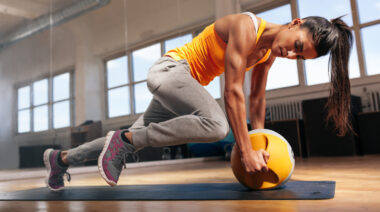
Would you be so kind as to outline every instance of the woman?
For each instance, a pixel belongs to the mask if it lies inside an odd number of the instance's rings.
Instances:
[[[320,17],[295,18],[291,23],[283,25],[269,23],[251,13],[244,13],[225,16],[217,20],[186,45],[169,51],[150,68],[147,80],[148,87],[154,96],[147,110],[134,124],[129,130],[110,131],[105,138],[101,138],[67,151],[45,150],[44,159],[49,172],[48,187],[53,190],[61,190],[64,186],[63,176],[70,165],[97,158],[100,174],[110,186],[116,185],[127,156],[146,146],[154,147],[175,145],[191,142],[212,142],[225,138],[230,128],[224,113],[215,100],[202,86],[207,84],[218,75],[225,73],[225,84],[224,97],[227,115],[242,157],[241,159],[247,172],[267,171],[266,163],[270,155],[263,150],[255,151],[251,149],[246,121],[245,98],[243,92],[244,75],[247,70],[253,69],[251,81],[251,92],[249,98],[250,108],[249,113],[253,129],[264,128],[265,108],[265,90],[268,72],[276,57],[292,59],[312,59],[330,53],[331,86],[328,107],[328,118],[333,120],[340,135],[344,135],[350,128],[348,117],[350,109],[350,83],[348,75],[348,62],[352,40],[352,35],[348,26],[339,18],[330,21]]]

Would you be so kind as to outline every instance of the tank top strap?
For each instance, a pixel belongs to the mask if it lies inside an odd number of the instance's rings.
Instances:
[[[269,48],[268,50],[262,58],[255,64],[248,68],[246,68],[246,72],[247,71],[255,67],[256,65],[266,62],[269,58],[271,54],[271,50]],[[258,28],[257,32],[256,43],[258,42],[266,26],[266,21],[263,19],[261,19],[261,22],[259,27]]]
[[[254,24],[256,35],[258,32],[258,28],[259,28],[258,24],[258,20],[257,19],[254,15],[253,13],[249,12],[245,12],[241,13],[244,14],[250,16]]]
[[[244,12],[241,14],[244,14],[250,16],[253,22],[255,29],[256,35],[257,35],[256,39],[256,43],[257,43],[261,36],[264,30],[266,25],[266,21],[263,19],[261,19],[261,21],[260,25],[258,24],[258,20],[256,16],[253,13],[249,12]]]
[[[266,21],[263,19],[261,19],[261,22],[258,30],[256,39],[256,43],[258,42],[264,30],[266,25]]]

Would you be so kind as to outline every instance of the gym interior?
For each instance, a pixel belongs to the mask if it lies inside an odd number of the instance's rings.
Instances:
[[[0,129],[0,211],[253,211],[378,211],[380,207],[380,129],[378,124],[380,120],[380,42],[380,0],[318,0],[73,0],[0,0],[0,88],[1,92],[0,117],[2,121]],[[325,56],[312,60],[290,60],[278,58],[270,69],[266,89],[265,128],[275,131],[283,136],[291,146],[295,159],[294,171],[288,183],[297,182],[331,182],[330,197],[304,199],[296,194],[279,190],[259,191],[251,195],[246,189],[239,193],[218,189],[215,184],[238,185],[230,163],[231,153],[235,141],[231,131],[225,139],[211,143],[194,142],[176,146],[154,148],[148,147],[138,152],[137,157],[129,158],[116,188],[110,187],[103,181],[98,172],[97,161],[87,161],[78,166],[70,167],[71,181],[65,183],[66,189],[62,195],[53,194],[47,189],[44,181],[46,173],[43,160],[43,152],[49,148],[66,150],[106,135],[108,131],[129,128],[147,108],[152,97],[147,87],[147,74],[150,67],[169,50],[179,47],[189,42],[207,26],[223,16],[242,12],[251,12],[271,23],[285,24],[298,17],[321,16],[329,19],[341,16],[351,29],[354,38],[349,65],[349,74],[351,85],[351,111],[350,118],[354,131],[342,137],[337,136],[331,125],[326,124],[326,105],[329,94],[329,57]],[[224,94],[225,80],[223,73],[205,87],[225,112]],[[247,71],[244,83],[244,95],[249,99],[252,71]],[[212,186],[211,190],[196,188],[201,185]],[[249,105],[247,100],[245,109],[249,112]]]

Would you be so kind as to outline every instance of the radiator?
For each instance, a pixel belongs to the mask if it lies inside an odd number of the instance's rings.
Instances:
[[[277,120],[299,119],[302,119],[302,110],[301,103],[300,101],[298,102],[291,102],[281,103],[277,104],[267,105],[266,110],[266,120],[276,121]]]
[[[266,120],[272,120],[272,121],[292,119],[302,119],[302,112],[301,101],[297,101],[293,102],[288,102],[273,104],[268,104],[266,108]],[[380,111],[380,91],[365,91],[361,96],[362,102],[363,112],[371,112]]]
[[[380,111],[380,92],[378,91],[368,91],[367,93],[366,91],[362,97],[362,99],[363,111],[368,112]]]

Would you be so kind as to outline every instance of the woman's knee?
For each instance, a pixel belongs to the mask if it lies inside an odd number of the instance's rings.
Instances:
[[[220,121],[215,121],[215,123],[213,131],[213,137],[215,141],[218,141],[224,139],[228,134],[230,129],[227,120],[222,120]]]

